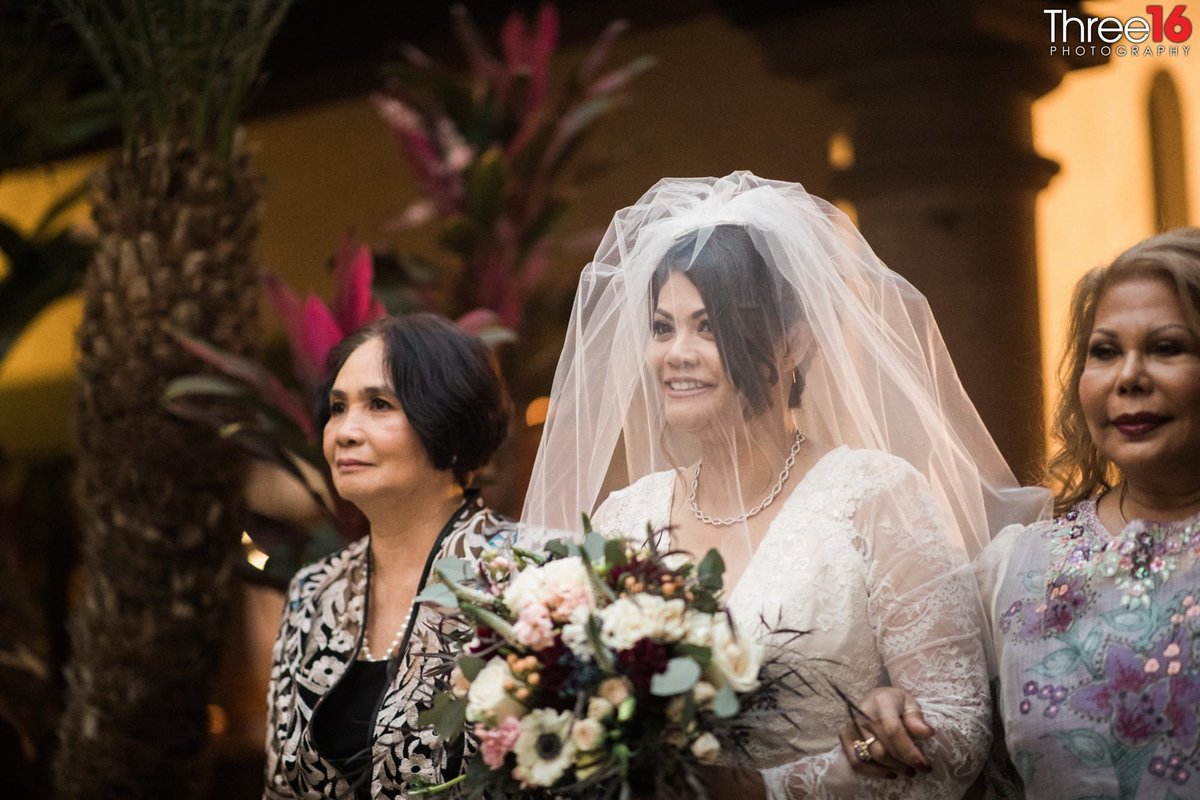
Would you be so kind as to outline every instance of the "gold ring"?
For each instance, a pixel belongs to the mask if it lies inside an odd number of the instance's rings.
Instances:
[[[870,763],[874,761],[869,751],[869,746],[876,741],[876,736],[872,735],[865,739],[857,739],[853,741],[852,748],[859,763]]]

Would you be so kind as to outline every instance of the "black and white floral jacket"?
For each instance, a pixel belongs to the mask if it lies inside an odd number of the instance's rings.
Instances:
[[[267,757],[263,800],[354,798],[353,786],[315,748],[310,725],[315,709],[354,661],[360,648],[370,569],[369,535],[301,571],[292,579],[275,648],[268,697]],[[439,674],[444,677],[449,668],[445,659],[425,657],[444,650],[447,633],[464,630],[464,622],[427,604],[415,605],[407,645],[389,666],[389,680],[374,726],[371,797],[406,798],[405,784],[414,777],[440,783],[448,765],[453,769],[462,757],[431,731],[417,728],[417,714],[431,703]],[[444,557],[477,558],[489,541],[513,535],[473,492],[453,516],[433,553],[428,555],[422,587],[428,579],[432,562]]]

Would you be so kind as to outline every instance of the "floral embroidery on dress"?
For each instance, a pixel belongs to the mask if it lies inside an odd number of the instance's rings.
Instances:
[[[1152,797],[1175,800],[1196,789],[1194,776],[1200,769],[1200,575],[1196,555],[1200,548],[1200,520],[1169,524],[1135,522],[1111,539],[1095,515],[1095,500],[1089,500],[1052,522],[1040,524],[1018,543],[996,603],[1001,610],[996,624],[1005,644],[1000,668],[1010,752],[1030,798]]]
[[[1113,580],[1122,592],[1122,605],[1133,608],[1149,605],[1151,593],[1160,586],[1180,567],[1188,565],[1200,555],[1200,520],[1182,525],[1135,519],[1118,535],[1100,543],[1087,535],[1088,526],[1084,525],[1078,510],[1072,510],[1061,521],[1067,530],[1055,539],[1053,549],[1058,557],[1047,572],[1048,592],[1079,575],[1088,576],[1099,575]]]

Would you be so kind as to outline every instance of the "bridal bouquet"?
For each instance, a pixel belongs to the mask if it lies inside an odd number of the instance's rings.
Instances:
[[[463,774],[446,784],[409,788],[411,793],[430,795],[451,792],[458,796],[550,796],[628,797],[632,790],[666,790],[689,796],[704,795],[697,766],[736,762],[757,713],[775,704],[772,698],[783,686],[782,676],[772,677],[762,646],[737,630],[722,603],[724,562],[713,549],[697,564],[678,554],[659,555],[653,546],[654,531],[641,543],[628,538],[606,538],[589,530],[581,545],[556,539],[540,555],[509,546],[486,553],[473,570],[456,558],[434,564],[440,583],[431,584],[417,599],[455,608],[475,627],[472,640],[460,645],[463,654],[447,667],[446,688],[419,720],[449,740],[469,731],[479,748],[468,754]]]

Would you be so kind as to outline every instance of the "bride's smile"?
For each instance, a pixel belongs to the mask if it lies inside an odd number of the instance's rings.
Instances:
[[[652,325],[653,338],[649,346],[647,359],[658,380],[667,423],[675,430],[694,433],[700,431],[729,414],[739,415],[736,390],[726,373],[707,309],[698,289],[684,274],[675,271],[660,289]]]

